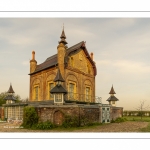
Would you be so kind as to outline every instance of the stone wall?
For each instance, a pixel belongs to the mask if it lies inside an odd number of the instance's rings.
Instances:
[[[123,108],[121,107],[111,107],[111,108],[110,112],[111,110],[110,115],[110,119],[113,120],[111,119],[115,120],[115,119],[123,116]]]
[[[101,106],[97,105],[84,105],[78,104],[80,105],[75,104],[73,105],[62,105],[58,106],[56,105],[42,106],[36,107],[36,109],[38,113],[39,118],[39,122],[51,121],[53,123],[58,125],[62,125],[63,122],[66,116],[75,117],[78,119],[80,125],[85,125],[88,123],[97,123],[95,122],[101,123]],[[122,117],[123,109],[122,107],[111,107],[110,111],[110,120],[114,120],[119,117]]]
[[[41,106],[43,107],[37,107],[36,109],[38,113],[39,119],[39,121],[44,122],[48,120],[55,124],[60,125],[62,124],[65,118],[65,117],[69,116],[73,118],[73,117],[77,117],[76,118],[81,124],[84,123],[86,124],[86,122],[99,122],[100,111],[99,107],[89,107],[81,105],[71,105],[67,106],[63,105],[61,106],[51,105],[49,106],[45,106],[47,107]]]

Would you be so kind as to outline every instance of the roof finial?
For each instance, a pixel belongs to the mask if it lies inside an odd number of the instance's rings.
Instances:
[[[65,39],[66,39],[65,33],[64,30],[64,24],[63,22],[63,27],[61,37],[60,35],[61,41],[58,43],[63,43],[64,45],[68,44]]]
[[[12,87],[12,84],[10,82],[10,86],[8,91],[6,92],[9,93],[15,93]]]
[[[109,94],[116,94],[113,87],[113,83],[110,91]]]

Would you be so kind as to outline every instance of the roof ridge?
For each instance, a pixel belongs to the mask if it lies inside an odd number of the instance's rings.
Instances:
[[[67,47],[67,51],[73,47],[80,44],[81,43],[85,42],[83,41],[80,42],[68,48]]]

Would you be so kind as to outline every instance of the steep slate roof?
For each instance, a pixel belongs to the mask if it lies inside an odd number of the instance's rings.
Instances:
[[[115,96],[111,96],[106,100],[109,101],[118,101],[120,100],[115,97]]]
[[[88,58],[92,65],[94,69],[94,75],[98,74],[97,73],[96,67],[94,62],[91,58],[85,46],[85,45],[84,41],[81,42],[71,47],[66,50],[65,59],[64,57],[65,66],[68,62],[68,56],[73,53],[78,51],[81,47],[83,49],[85,53],[87,58]],[[31,75],[44,70],[55,66],[58,65],[57,58],[57,54],[56,54],[52,56],[47,58],[44,62],[38,65],[37,66],[34,72],[29,74],[30,75]]]
[[[56,76],[54,80],[54,82],[58,81],[65,82],[65,81],[62,76],[60,72],[60,70],[59,68]]]
[[[109,93],[110,94],[116,94],[114,90],[113,85]]]
[[[13,95],[8,95],[3,99],[6,100],[15,100],[13,101],[17,100]]]
[[[9,89],[7,92],[8,93],[15,93],[13,89],[11,83]]]
[[[67,92],[65,88],[61,85],[58,86],[57,84],[53,89],[50,90],[50,93],[54,94],[52,93],[65,93],[66,95]]]
[[[37,66],[34,72],[28,75],[32,75],[33,74],[41,71],[52,67],[57,65],[58,64],[57,59],[57,54],[56,54],[52,56],[47,58],[44,62],[38,65]]]

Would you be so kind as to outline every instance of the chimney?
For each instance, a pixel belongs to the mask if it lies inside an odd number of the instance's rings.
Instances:
[[[93,61],[93,52],[91,52],[90,56]]]
[[[32,51],[32,60],[35,60],[35,51]]]
[[[35,51],[32,51],[32,59],[30,61],[30,73],[33,73],[35,70],[37,65],[37,61],[35,59]]]

